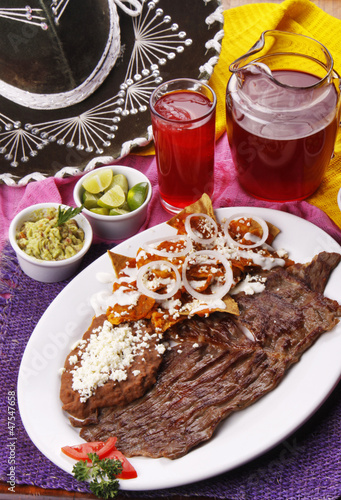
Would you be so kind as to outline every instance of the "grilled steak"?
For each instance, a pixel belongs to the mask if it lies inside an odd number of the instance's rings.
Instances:
[[[265,292],[250,296],[242,295],[236,299],[240,309],[240,322],[251,331],[256,340],[263,348],[292,357],[293,361],[297,361],[303,352],[312,345],[321,334],[333,328],[338,322],[337,317],[341,316],[341,308],[338,303],[321,295],[331,272],[339,262],[341,258],[340,254],[328,254],[324,252],[314,258],[312,262],[307,265],[296,264],[286,269],[278,268],[268,274]],[[316,288],[322,291],[314,291]]]
[[[166,353],[161,371],[153,388],[141,398],[119,409],[106,408],[99,411],[99,422],[85,427],[81,430],[81,436],[89,441],[104,440],[113,435],[117,436],[119,449],[128,456],[167,457],[173,459],[183,456],[192,448],[209,439],[221,421],[235,411],[245,408],[276,387],[292,364],[298,361],[303,352],[323,333],[334,327],[341,312],[339,304],[321,295],[321,280],[325,283],[340,258],[323,253],[309,265],[295,265],[294,269],[275,269],[266,273],[267,279],[265,291],[249,297],[243,294],[235,296],[240,308],[239,319],[224,313],[216,313],[207,318],[196,317],[172,327],[167,333],[179,343]],[[242,327],[247,327],[255,340],[245,335]],[[314,278],[315,273],[319,274],[319,279]]]
[[[341,259],[341,254],[335,253],[321,252],[313,258],[311,262],[306,264],[295,264],[289,267],[289,271],[304,282],[311,290],[323,293],[331,272],[339,263]]]
[[[196,345],[185,341],[180,348],[174,348],[167,354],[164,367],[156,384],[146,396],[137,402],[119,410],[109,410],[101,412],[100,424],[81,430],[81,436],[90,440],[105,439],[114,433],[118,438],[119,448],[128,456],[139,455],[153,457],[177,458],[185,454],[194,446],[209,439],[220,421],[228,416],[231,412],[249,405],[250,397],[254,401],[261,395],[275,387],[283,375],[284,365],[274,358],[268,357],[261,348],[234,349],[224,346],[206,344]]]

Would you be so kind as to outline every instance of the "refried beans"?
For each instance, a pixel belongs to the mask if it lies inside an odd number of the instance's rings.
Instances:
[[[146,320],[122,324],[115,327],[107,321],[106,314],[94,318],[91,325],[82,338],[72,349],[67,357],[62,371],[60,395],[64,410],[74,417],[70,419],[73,425],[77,425],[77,420],[81,422],[85,420],[90,421],[96,420],[97,410],[100,408],[122,406],[143,396],[148,389],[155,383],[165,347],[151,327],[150,322]]]

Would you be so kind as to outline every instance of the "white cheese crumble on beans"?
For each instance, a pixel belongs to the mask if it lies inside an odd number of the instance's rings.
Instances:
[[[81,348],[78,352],[78,358],[76,362],[76,356],[72,356],[70,364],[77,364],[71,371],[73,379],[72,388],[80,394],[80,401],[85,403],[95,391],[97,387],[100,387],[110,380],[119,382],[127,379],[128,376],[127,369],[132,363],[135,356],[142,353],[144,347],[149,346],[146,342],[148,338],[138,326],[139,322],[134,323],[135,329],[132,328],[129,323],[124,323],[114,327],[109,321],[105,321],[102,327],[93,331],[88,340]],[[161,356],[166,348],[162,345],[158,345],[157,350]],[[135,371],[134,376],[138,375]]]

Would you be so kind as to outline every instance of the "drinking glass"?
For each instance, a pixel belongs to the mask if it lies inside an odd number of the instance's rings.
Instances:
[[[205,193],[212,197],[214,189],[215,118],[216,108],[216,96],[213,90],[205,83],[194,79],[182,78],[165,82],[156,88],[150,97],[150,106],[158,174],[160,197],[162,206],[171,213],[177,213],[187,206],[195,202]]]

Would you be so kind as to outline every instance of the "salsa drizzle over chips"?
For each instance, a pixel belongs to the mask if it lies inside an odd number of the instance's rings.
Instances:
[[[220,223],[216,219],[210,198],[205,194],[199,201],[188,207],[169,221],[168,225],[176,230],[176,234],[146,242],[137,252],[134,258],[124,256],[108,251],[117,277],[113,285],[113,289],[106,311],[107,318],[113,325],[145,318],[150,319],[156,332],[161,334],[174,324],[194,315],[206,316],[215,311],[227,312],[235,315],[239,314],[238,305],[232,297],[237,285],[245,279],[252,293],[252,282],[258,285],[253,289],[259,291],[262,278],[257,284],[254,275],[265,269],[269,270],[276,266],[286,267],[292,263],[284,250],[276,251],[271,246],[279,231],[276,227],[260,218],[244,214],[238,214]],[[249,279],[251,273],[254,279]]]

